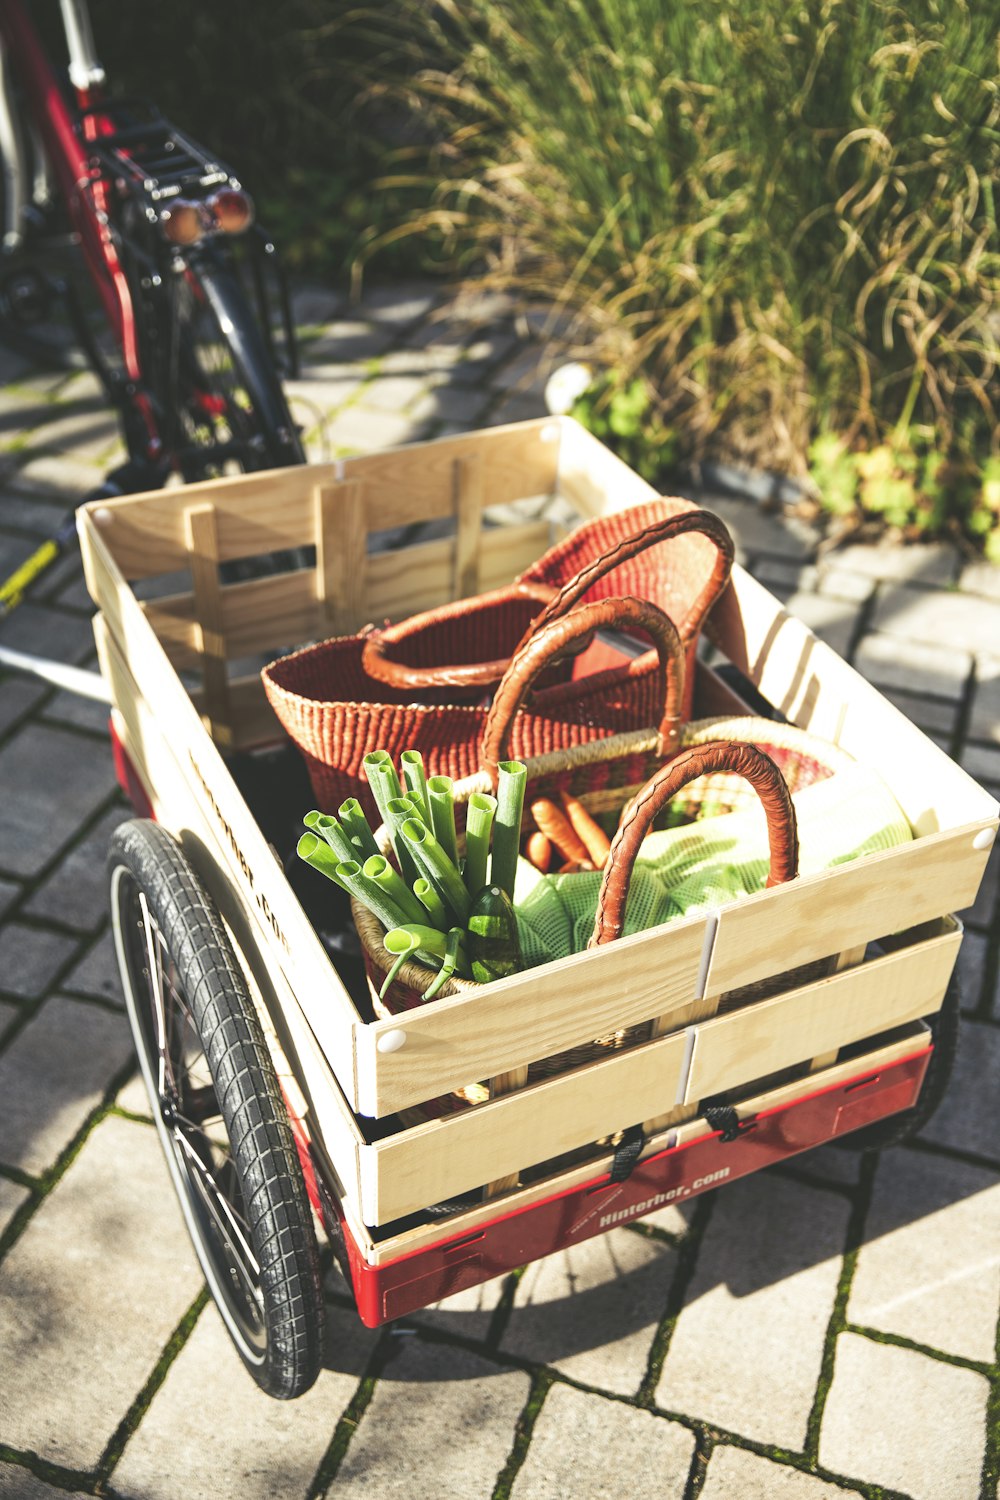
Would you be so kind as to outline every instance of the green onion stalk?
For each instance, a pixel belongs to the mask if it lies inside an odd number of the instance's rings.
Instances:
[[[359,849],[365,859],[380,853],[360,802],[355,798],[349,798],[344,801],[338,810],[340,821],[352,844]]]
[[[455,953],[449,974],[456,971],[462,976],[468,977],[469,971],[464,942],[464,934],[460,928],[452,928],[447,935],[421,924],[403,924],[386,932],[383,942],[386,951],[393,955],[394,960],[380,989],[380,999],[384,996],[403,965],[408,959],[415,958],[432,968],[438,969],[450,962],[450,954]]]
[[[349,893],[364,904],[384,927],[389,930],[405,925],[407,917],[394,900],[386,894],[382,887],[363,873],[362,868],[356,860],[342,861],[337,865],[336,875]]]
[[[458,855],[454,813],[453,779],[445,774],[429,778],[427,785],[432,827],[435,836],[454,865],[458,868]]]
[[[424,908],[433,925],[443,931],[447,930],[449,925],[449,918],[445,907],[430,881],[422,876],[413,882],[413,893]]]
[[[312,810],[305,815],[302,822],[312,833],[320,835],[341,861],[354,858],[356,853],[345,830],[340,825],[335,817]]]
[[[411,797],[397,796],[386,800],[384,813],[387,827],[400,871],[407,884],[412,886],[413,881],[423,872],[401,834],[402,824],[410,818],[422,823],[415,803]]]
[[[415,818],[409,818],[401,825],[401,834],[424,876],[430,880],[438,895],[446,905],[452,909],[461,924],[465,925],[470,907],[468,893],[456,868],[430,830]]]
[[[426,915],[426,910],[398,873],[381,854],[375,854],[366,860],[362,867],[362,875],[376,884],[387,898],[404,914],[404,921],[422,923]]]
[[[517,761],[500,762],[497,792],[497,810],[493,834],[492,864],[490,874],[491,882],[497,885],[512,899],[520,842],[520,837],[527,772],[524,763]]]
[[[473,793],[467,804],[466,833],[466,858],[464,874],[465,888],[469,897],[474,898],[486,883],[491,831],[497,807],[497,800],[489,794]]]
[[[431,827],[431,817],[423,758],[419,751],[408,750],[401,753],[400,763],[407,796],[417,803],[420,817],[427,826]]]
[[[297,853],[304,861],[324,875],[345,891],[349,888],[337,874],[337,868],[341,861],[338,856],[323,839],[313,832],[306,832],[300,838],[297,845]]]

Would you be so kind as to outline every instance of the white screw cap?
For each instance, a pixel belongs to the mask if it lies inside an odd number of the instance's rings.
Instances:
[[[379,1036],[376,1042],[376,1050],[383,1054],[390,1054],[398,1051],[405,1046],[407,1038],[405,1031],[397,1028],[386,1031]]]

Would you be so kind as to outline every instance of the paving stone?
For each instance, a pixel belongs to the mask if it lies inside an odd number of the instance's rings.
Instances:
[[[682,1238],[690,1229],[690,1221],[694,1211],[694,1205],[684,1205],[669,1204],[662,1208],[644,1216],[640,1222]]]
[[[704,1485],[700,1493],[700,1500],[844,1500],[845,1491],[840,1487],[794,1469],[776,1464],[769,1459],[749,1451],[729,1446],[717,1445],[712,1452]]]
[[[49,689],[43,684],[25,677],[11,674],[0,679],[0,736],[28,715],[45,697]]]
[[[38,999],[49,988],[59,971],[71,959],[78,941],[67,936],[9,921],[0,930],[0,989],[23,999]]]
[[[126,1018],[98,1007],[57,996],[47,1000],[0,1057],[0,1155],[5,1163],[37,1176],[50,1167],[102,1098],[113,1076],[132,1056],[131,1036]]]
[[[950,738],[958,723],[959,705],[956,701],[941,700],[903,691],[882,685],[880,690],[885,698],[895,706],[915,725],[928,733],[932,732]]]
[[[1000,603],[946,591],[894,586],[879,592],[872,623],[879,630],[891,635],[900,636],[911,642],[924,642],[960,652],[1000,655]]]
[[[874,592],[875,582],[870,576],[834,564],[818,564],[816,590],[826,597],[838,599],[860,605],[866,602]]]
[[[994,844],[975,901],[972,906],[959,913],[963,921],[975,925],[988,927],[992,925],[1000,892],[1000,844]]]
[[[114,773],[106,747],[66,730],[31,724],[0,748],[0,783],[5,789],[0,805],[0,866],[15,875],[32,876],[41,871],[74,834],[79,825],[108,796],[114,785]],[[16,623],[17,614],[7,623]]]
[[[979,1374],[934,1360],[907,1349],[885,1345],[847,1333],[838,1338],[834,1378],[826,1403],[820,1435],[819,1463],[832,1471],[905,1493],[914,1500],[978,1500],[989,1383]]]
[[[414,406],[412,415],[420,420],[472,426],[476,423],[488,406],[491,398],[488,392],[472,387],[457,386],[450,384],[440,384],[427,391]]]
[[[29,1189],[0,1174],[0,1230],[4,1229],[11,1218],[29,1196]],[[4,1491],[0,1487],[0,1495]]]
[[[798,591],[808,591],[810,587],[810,579],[815,570],[812,565],[796,560],[768,557],[755,559],[752,563],[750,570],[755,578],[759,582],[779,599],[786,600]]]
[[[722,494],[715,490],[707,490],[698,496],[698,502],[722,518],[733,535],[741,555],[771,554],[775,557],[805,560],[813,554],[819,538],[818,532],[801,519],[769,512],[753,501]]]
[[[66,925],[91,931],[108,912],[108,887],[106,865],[110,839],[115,828],[132,816],[131,809],[115,806],[102,817],[86,837],[63,857],[48,878],[31,897],[25,908],[28,914],[56,919]]]
[[[99,407],[88,409],[83,402],[61,402],[48,407],[44,417],[30,431],[30,445],[32,449],[50,449],[73,454],[76,458],[86,460],[101,457],[120,433],[117,418],[109,411],[106,403]]]
[[[6,1443],[69,1467],[92,1468],[157,1361],[168,1339],[203,1282],[167,1174],[154,1130],[110,1117],[96,1129],[64,1177],[40,1207],[0,1267],[0,1338],[8,1368],[18,1370],[18,1381],[0,1388],[0,1430]]]
[[[325,287],[299,287],[291,295],[293,317],[296,325],[314,326],[328,322],[339,315],[347,305],[347,298],[344,293]]]
[[[969,737],[1000,743],[1000,657],[984,656],[977,657],[976,670],[976,679],[968,728]]]
[[[798,618],[821,640],[827,644],[843,658],[848,656],[856,627],[858,611],[856,605],[838,599],[796,590],[785,601],[789,612]]]
[[[542,398],[547,380],[557,366],[564,361],[560,354],[544,347],[528,347],[520,350],[491,375],[491,383],[495,389],[521,396],[532,395]]]
[[[400,1354],[381,1377],[330,1489],[331,1496],[364,1496],[368,1500],[412,1500],[416,1497],[461,1496],[463,1500],[487,1500],[509,1455],[517,1421],[529,1393],[529,1378],[520,1371],[503,1369],[457,1347],[423,1344],[416,1339],[406,1341]]]
[[[321,414],[336,410],[355,397],[370,377],[368,371],[355,365],[346,364],[342,367],[326,366],[322,375],[308,368],[304,369],[300,378],[283,382],[294,416],[308,423],[315,420],[315,413],[296,406],[297,402],[308,403],[308,407],[318,408]]]
[[[89,658],[94,648],[91,628],[76,615],[63,611],[58,608],[26,600],[4,622],[4,645],[11,649],[56,661],[79,665]]]
[[[657,1391],[657,1403],[758,1440],[796,1450],[801,1449],[821,1367],[824,1342],[838,1282],[849,1208],[843,1198],[764,1174],[719,1192],[685,1304],[675,1327]]]
[[[4,1500],[66,1500],[74,1497],[83,1500],[83,1492],[79,1491],[68,1492],[65,1488],[55,1488],[19,1466],[0,1463],[0,1497]]]
[[[358,308],[359,312],[376,322],[397,329],[410,325],[426,317],[442,301],[443,289],[441,282],[427,281],[395,282],[390,286],[366,287]]]
[[[985,597],[1000,600],[1000,566],[980,561],[967,565],[961,572],[958,585],[961,592],[981,595]]]
[[[413,1321],[465,1339],[482,1341],[487,1335],[494,1312],[503,1294],[507,1281],[506,1276],[500,1276],[479,1285],[457,1293],[411,1315],[408,1321]]]
[[[618,1229],[528,1265],[519,1283],[511,1316],[502,1341],[503,1349],[524,1359],[552,1366],[573,1379],[621,1394],[636,1395],[644,1377],[651,1343],[663,1314],[676,1265],[676,1250],[662,1242]]]
[[[847,1316],[850,1322],[901,1336],[940,1351],[987,1363],[994,1361],[996,1320],[1000,1301],[1000,1182],[996,1174],[961,1163],[915,1153],[899,1152],[881,1161],[851,1290]]]
[[[538,396],[528,396],[514,395],[504,399],[484,417],[481,426],[492,427],[536,419],[548,415],[543,400]]]
[[[390,375],[376,375],[365,388],[360,404],[366,407],[388,412],[401,412],[414,405],[426,389],[427,378],[415,375]]]
[[[942,1104],[921,1133],[922,1139],[979,1155],[1000,1163],[1000,1124],[990,1103],[995,1097],[997,1079],[1000,1075],[1000,1027],[964,1020],[960,1028],[958,1050],[952,1076]]]
[[[857,1184],[860,1174],[861,1156],[858,1151],[850,1148],[846,1139],[843,1144],[832,1143],[813,1149],[790,1160],[787,1165],[787,1170],[791,1175],[797,1171],[842,1186],[853,1186]]]
[[[107,737],[110,712],[110,705],[67,690],[56,692],[47,703],[44,710],[44,721],[81,729]]]
[[[88,492],[102,481],[101,466],[59,454],[38,453],[10,476],[9,483],[21,491],[45,496],[58,495],[68,503],[78,504]]]
[[[19,494],[4,486],[0,491],[0,523],[3,527],[29,533],[39,540],[52,536],[59,528],[68,511],[64,501],[38,496]]]
[[[1,917],[22,894],[22,887],[16,882],[0,879],[0,915]]]
[[[510,1489],[513,1500],[564,1500],[570,1496],[627,1496],[631,1500],[680,1500],[684,1494],[695,1445],[694,1435],[682,1426],[636,1409],[558,1384],[549,1390],[533,1431],[527,1456]]]
[[[878,581],[906,581],[916,583],[949,585],[957,572],[958,554],[946,544],[934,544],[901,546],[894,543],[875,544],[855,544],[839,548],[829,556],[831,563],[839,568],[867,576]]]
[[[151,1118],[151,1108],[144,1081],[141,1074],[137,1069],[135,1073],[119,1092],[116,1097],[115,1102],[117,1106],[143,1118]]]
[[[37,542],[33,539],[0,532],[0,581],[5,581],[19,569],[36,550]]]
[[[89,950],[83,960],[71,970],[61,983],[61,988],[70,993],[92,996],[113,1002],[119,1006],[123,1005],[122,988],[112,934],[108,928]]]
[[[321,369],[325,364],[374,359],[394,343],[393,331],[356,318],[351,318],[328,323],[320,337],[303,345],[303,360],[310,368]]]
[[[963,768],[977,780],[983,783],[1000,781],[1000,747],[994,744],[987,745],[971,743],[967,743],[962,750],[960,758]]]
[[[336,451],[367,452],[391,447],[417,440],[421,425],[402,413],[381,412],[355,404],[337,414],[326,427],[325,437]]]
[[[917,694],[932,694],[940,698],[961,699],[972,667],[972,657],[968,652],[927,645],[917,645],[904,639],[872,632],[865,634],[855,652],[853,663],[858,672],[872,683]]]
[[[964,934],[958,958],[958,975],[961,986],[963,1007],[968,1010],[976,1009],[982,1000],[988,952],[987,937],[970,930]],[[1000,978],[995,978],[994,989],[994,1000],[1000,993]]]
[[[274,1496],[305,1497],[345,1406],[355,1391],[374,1338],[351,1312],[327,1309],[338,1344],[338,1370],[322,1370],[313,1388],[295,1402],[277,1402],[265,1395],[243,1369],[215,1306],[209,1303],[124,1452],[111,1481],[115,1491],[132,1500],[212,1500],[238,1495],[241,1500],[273,1500]]]

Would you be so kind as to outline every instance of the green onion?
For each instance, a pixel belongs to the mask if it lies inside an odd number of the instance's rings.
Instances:
[[[464,936],[462,928],[452,926],[447,935],[447,943],[445,957],[439,972],[425,991],[423,996],[424,1002],[433,999],[448,980],[452,977],[460,960],[462,940]]]
[[[453,779],[444,774],[430,778],[427,782],[428,795],[432,825],[435,836],[452,862],[458,868],[458,854],[454,815]]]
[[[447,930],[449,923],[449,918],[445,907],[430,881],[422,876],[413,882],[413,893],[429,915],[434,926],[442,930]]]
[[[362,867],[362,874],[365,878],[374,882],[389,899],[403,913],[405,921],[422,922],[426,914],[424,909],[416,897],[408,888],[398,873],[381,854],[375,854],[367,859]]]
[[[406,919],[394,901],[386,895],[378,884],[364,875],[357,860],[342,861],[337,865],[336,874],[339,880],[354,897],[362,902],[385,928],[394,929],[403,925]]]
[[[441,899],[452,908],[460,922],[464,925],[468,914],[470,903],[468,894],[456,869],[430,830],[416,819],[410,818],[402,824],[401,833],[416,862],[421,866],[422,872],[431,882]]]
[[[473,793],[467,804],[466,839],[465,888],[470,898],[474,898],[486,883],[488,858],[491,830],[497,807],[496,799],[489,794]]]
[[[304,816],[303,822],[308,829],[323,838],[340,859],[350,859],[354,857],[355,851],[346,832],[342,828],[335,817],[312,810]]]
[[[423,759],[419,751],[407,750],[400,755],[400,763],[407,794],[418,806],[420,817],[427,826],[431,827],[431,818]]]
[[[380,853],[371,830],[360,803],[356,798],[349,798],[344,801],[338,810],[342,826],[352,843],[361,850],[366,859]]]
[[[337,874],[337,867],[341,861],[328,844],[311,831],[300,836],[297,846],[297,855],[344,890],[348,889],[344,882]]]
[[[497,811],[493,835],[493,848],[490,874],[491,882],[499,886],[512,898],[519,850],[524,797],[526,784],[526,766],[520,761],[500,762],[497,793]]]
[[[384,811],[385,820],[400,871],[410,887],[421,871],[401,834],[401,826],[409,817],[421,821],[415,804],[410,797],[397,796],[387,800]]]

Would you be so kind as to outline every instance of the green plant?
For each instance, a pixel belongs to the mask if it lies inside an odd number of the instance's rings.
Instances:
[[[676,465],[679,445],[676,434],[665,426],[653,408],[646,382],[637,377],[624,386],[618,384],[613,373],[598,377],[571,408],[571,415],[614,451],[632,468],[651,483],[659,481]]]
[[[747,0],[694,0],[666,7],[658,0],[570,0],[556,7],[520,0],[444,0],[430,13],[416,0],[399,0],[399,25],[411,48],[421,25],[434,53],[405,80],[428,144],[408,147],[389,183],[425,197],[420,212],[372,225],[372,247],[414,232],[434,262],[561,310],[574,353],[612,369],[622,401],[640,380],[656,417],[686,453],[748,460],[804,475],[811,441],[824,431],[842,434],[848,448],[906,447],[893,434],[930,430],[929,450],[980,466],[995,440],[1000,264],[994,184],[1000,168],[1000,92],[995,11],[964,0]],[[866,480],[870,505],[896,517],[913,506],[907,487],[915,476],[894,470]]]

